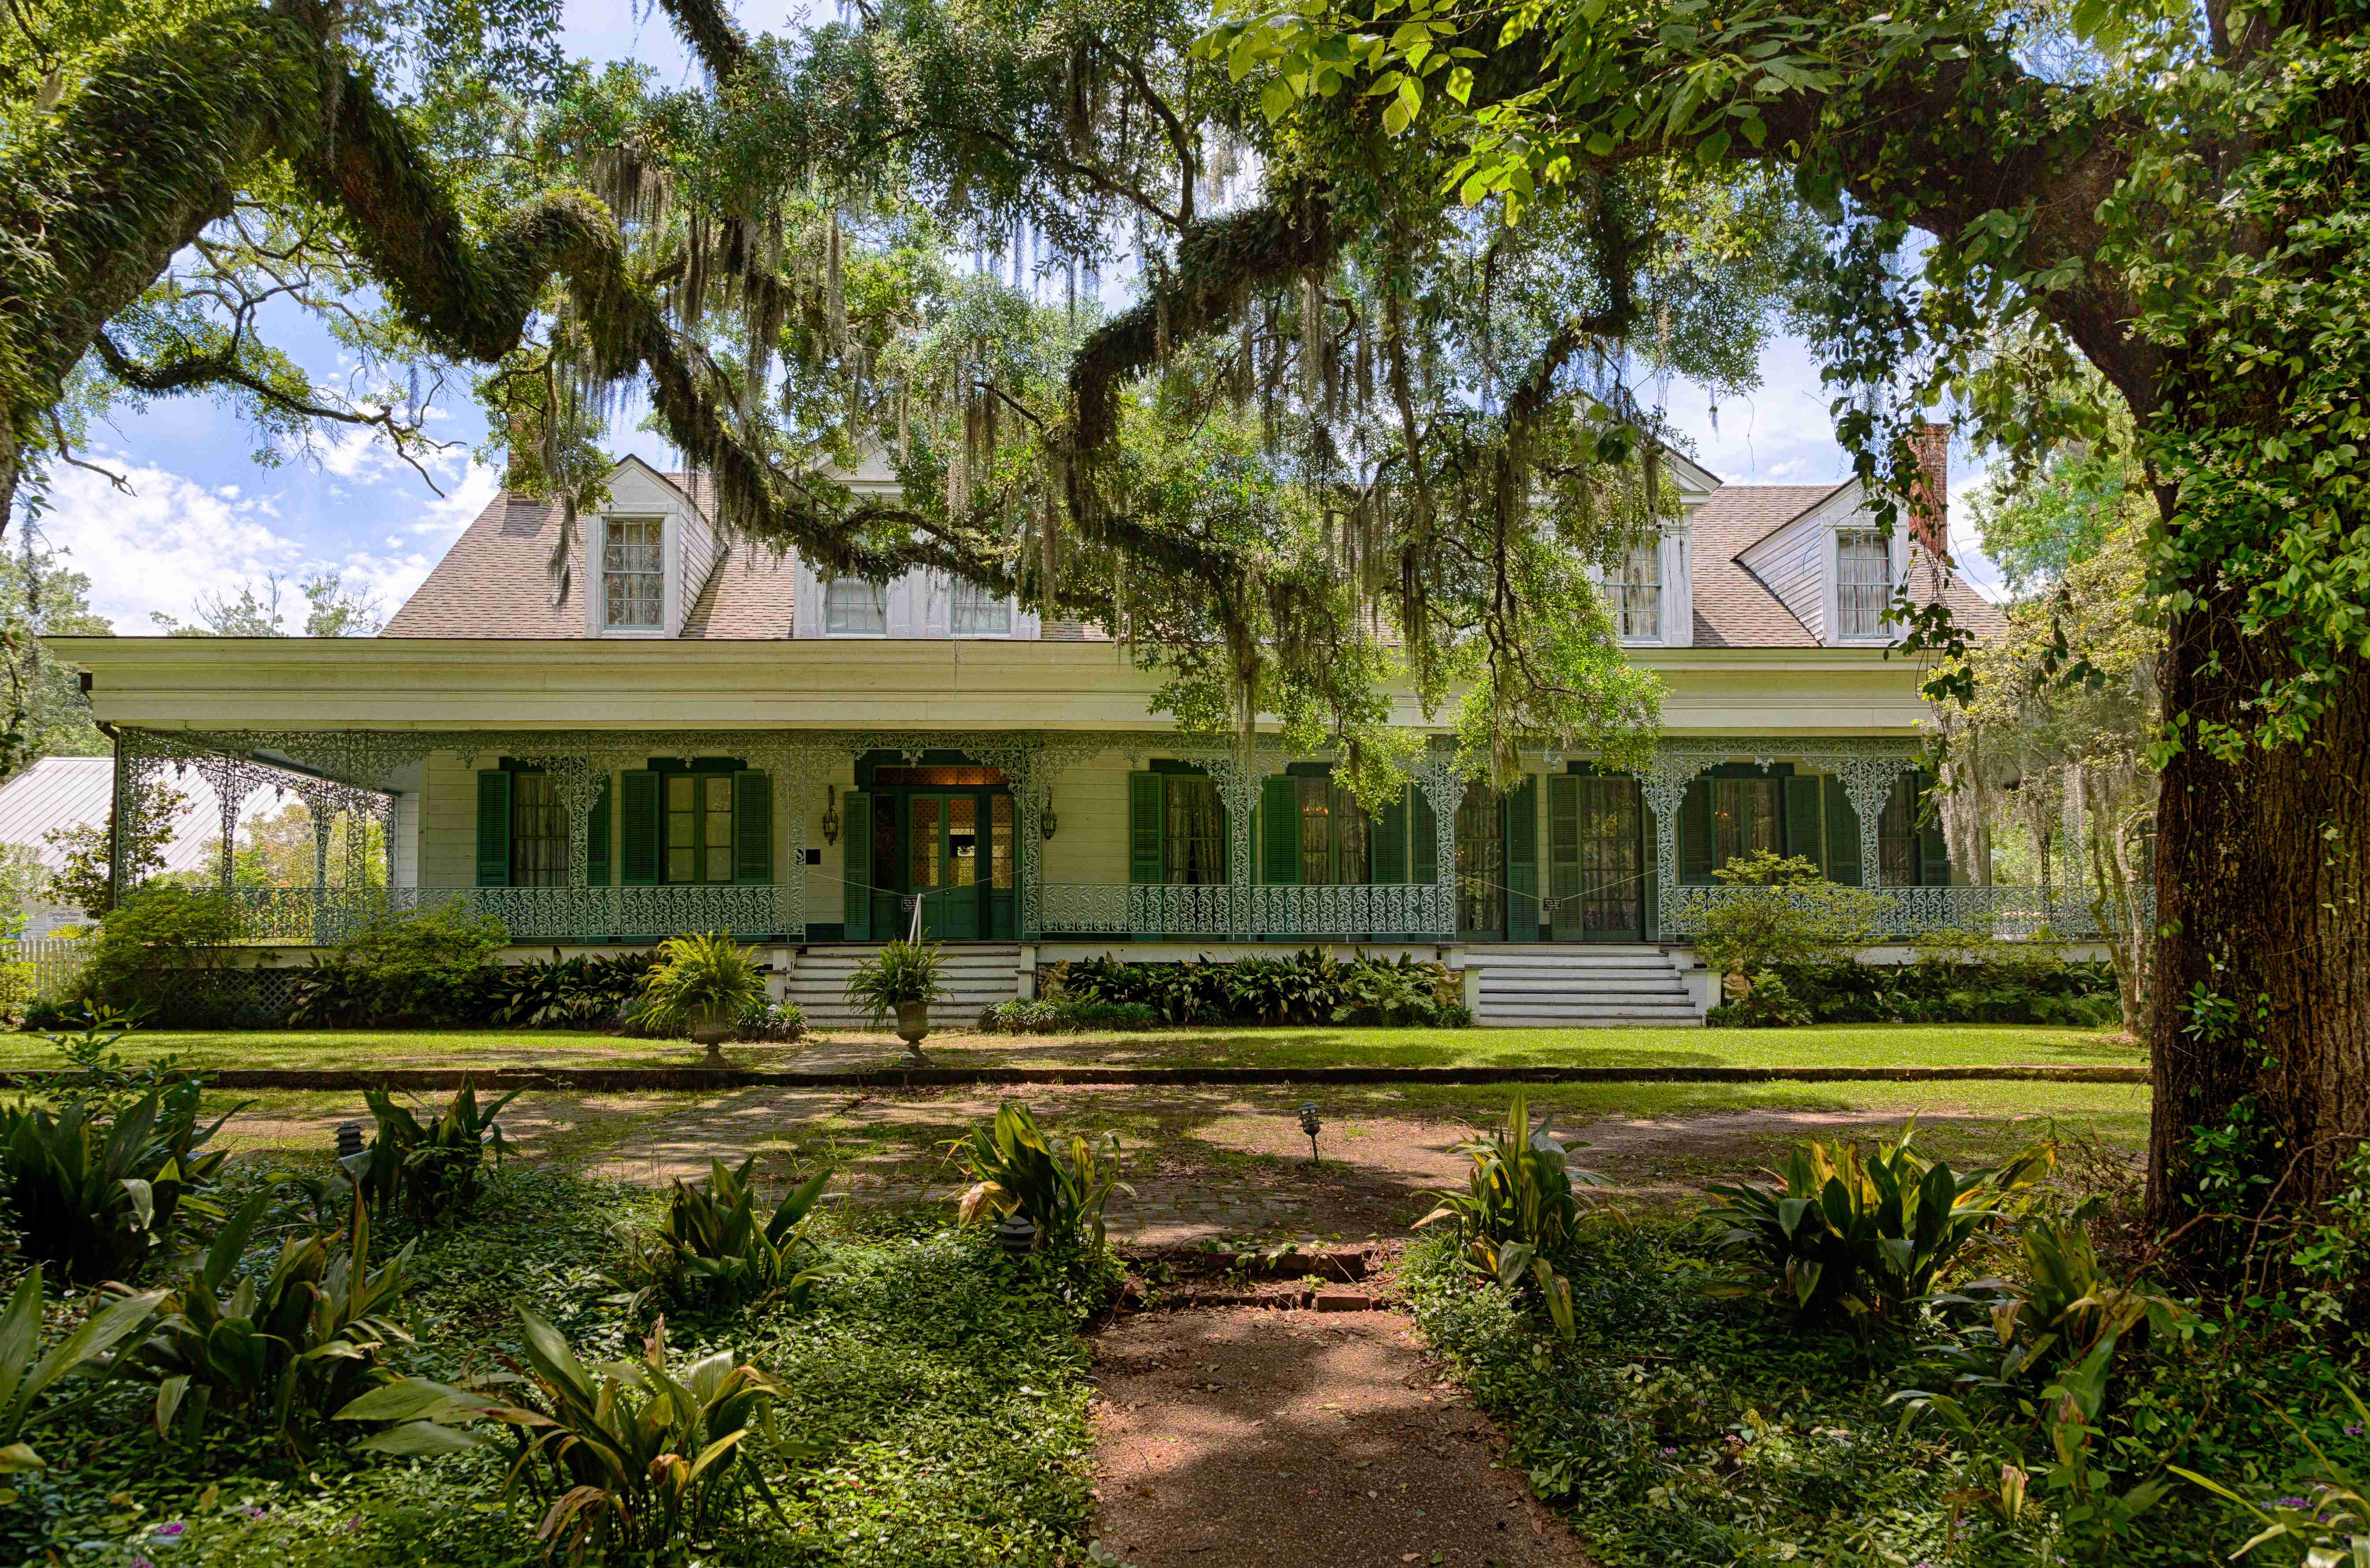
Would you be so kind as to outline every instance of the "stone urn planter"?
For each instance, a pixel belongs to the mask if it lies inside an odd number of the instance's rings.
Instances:
[[[704,1046],[706,1051],[701,1066],[722,1067],[728,1065],[719,1047],[732,1032],[732,1017],[731,1011],[714,1004],[695,1009],[687,1019],[687,1031],[692,1041]]]
[[[922,1055],[921,1043],[930,1031],[929,1002],[925,1001],[902,1001],[895,1004],[896,1034],[917,1056]]]

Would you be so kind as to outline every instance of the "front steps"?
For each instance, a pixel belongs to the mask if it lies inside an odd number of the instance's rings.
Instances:
[[[1697,1026],[1703,1020],[1680,963],[1659,947],[1589,944],[1525,943],[1467,948],[1465,963],[1478,976],[1476,1022],[1490,1026]]]
[[[1017,944],[962,943],[941,945],[940,983],[946,995],[931,1007],[935,1029],[970,1028],[987,1006],[1018,997],[1020,949]],[[875,1027],[861,1010],[846,1005],[845,986],[858,963],[879,951],[879,943],[812,944],[790,951],[784,998],[800,1006],[811,1028],[862,1029]]]

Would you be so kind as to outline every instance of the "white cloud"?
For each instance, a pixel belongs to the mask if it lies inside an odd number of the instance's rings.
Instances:
[[[41,532],[91,581],[93,607],[125,635],[153,634],[152,610],[185,617],[200,595],[236,592],[243,582],[301,567],[305,550],[263,521],[264,508],[155,467],[132,466],[122,469],[133,493],[124,494],[88,470],[62,467],[56,473]]]

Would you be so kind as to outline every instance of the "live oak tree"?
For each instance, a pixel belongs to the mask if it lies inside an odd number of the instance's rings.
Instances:
[[[1252,11],[1217,40],[1282,121],[1328,118],[1375,93],[1409,134],[1454,142],[1458,194],[1516,223],[1542,193],[1639,163],[1783,169],[1831,221],[1831,289],[1813,329],[1863,473],[1909,476],[1904,424],[1950,391],[2007,440],[2045,444],[2066,433],[2032,386],[2065,373],[1986,354],[2003,327],[2019,325],[2094,367],[2130,409],[2154,500],[2147,583],[2168,617],[2155,878],[2158,905],[2150,1214],[2162,1226],[2187,1225],[2204,1193],[2260,1176],[2275,1209],[2326,1198],[2370,1116],[2370,925],[2364,909],[2370,794],[2370,532],[2364,514],[2364,146],[2370,146],[2370,11],[2356,0],[2255,6],[2076,0],[2072,6],[1948,0],[1905,11],[1798,0],[1527,0],[1513,6],[1359,3]],[[1921,278],[1899,262],[1911,231],[1926,236]],[[1922,639],[1949,640],[1929,617]]]

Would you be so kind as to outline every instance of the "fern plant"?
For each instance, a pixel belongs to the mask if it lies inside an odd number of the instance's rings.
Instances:
[[[884,943],[875,954],[859,962],[846,983],[845,999],[849,1006],[862,1009],[876,1026],[888,1020],[901,1005],[934,1002],[946,995],[938,981],[942,959],[938,948],[926,942],[910,942],[900,940]]]
[[[726,932],[685,933],[667,939],[658,948],[657,962],[645,976],[636,1013],[643,1022],[662,1032],[683,1028],[704,1015],[731,1020],[749,1007],[762,1005],[766,999],[765,979],[752,950],[742,948]]]

